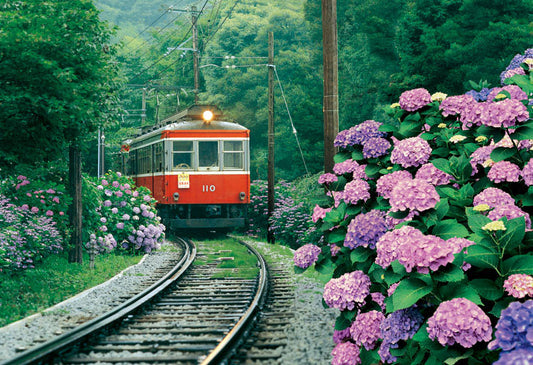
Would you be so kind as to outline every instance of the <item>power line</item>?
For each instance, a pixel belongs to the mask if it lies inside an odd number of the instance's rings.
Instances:
[[[204,50],[205,48],[209,42],[213,37],[220,29],[224,24],[229,17],[230,17],[236,6],[239,2],[241,0],[236,0],[229,12],[223,20],[219,25],[215,32],[210,35],[206,40],[204,43]]]

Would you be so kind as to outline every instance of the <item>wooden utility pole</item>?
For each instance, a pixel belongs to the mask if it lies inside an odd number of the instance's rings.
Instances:
[[[268,32],[268,88],[269,92],[268,99],[268,216],[269,220],[268,224],[267,243],[275,243],[275,238],[271,228],[270,219],[273,214],[275,206],[275,197],[274,188],[275,180],[274,175],[275,171],[274,140],[274,41],[273,32]]]
[[[334,141],[339,129],[338,100],[338,60],[337,37],[337,11],[336,0],[322,0],[323,47],[324,92],[323,101],[324,129],[324,172],[332,172],[334,164],[334,156],[336,152],[334,145]]]
[[[83,263],[82,244],[82,194],[81,153],[78,140],[71,142],[69,149],[69,188],[72,199],[72,202],[69,208],[69,217],[72,230],[71,236],[68,261],[72,263]]]
[[[197,19],[196,6],[192,6],[191,10],[192,16],[192,31],[193,53],[193,57],[194,79],[194,84],[195,104],[197,104],[199,99],[198,100],[199,86],[199,67],[198,44],[198,40]]]

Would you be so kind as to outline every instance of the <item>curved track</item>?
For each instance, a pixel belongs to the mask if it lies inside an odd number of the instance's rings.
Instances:
[[[51,364],[75,364],[84,363],[115,364],[119,363],[218,364],[225,361],[235,352],[235,347],[261,307],[267,292],[267,274],[265,262],[258,252],[248,246],[248,250],[258,257],[259,274],[255,279],[237,278],[216,278],[217,263],[208,263],[200,265],[191,265],[197,255],[196,247],[189,242],[178,240],[183,248],[184,256],[172,271],[152,286],[115,309],[59,337],[3,363],[1,365],[42,363]],[[198,256],[207,254],[201,251]]]

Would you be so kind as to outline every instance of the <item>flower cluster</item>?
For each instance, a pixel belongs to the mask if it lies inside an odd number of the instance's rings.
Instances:
[[[508,182],[518,182],[521,174],[520,168],[515,164],[508,161],[501,161],[495,163],[490,169],[487,175],[488,178],[495,183]]]
[[[529,275],[525,274],[513,274],[508,277],[503,284],[503,288],[512,296],[516,298],[523,298],[526,296],[533,297],[533,277]]]
[[[390,314],[381,322],[380,327],[381,334],[383,341],[378,352],[383,363],[392,363],[398,359],[390,353],[390,349],[398,348],[400,341],[411,339],[423,323],[424,318],[417,308],[413,307],[408,308],[396,311]]]
[[[374,210],[367,213],[357,215],[350,223],[347,229],[347,233],[343,245],[352,249],[359,246],[366,247],[375,248],[376,243],[378,240],[388,229],[387,223],[385,219],[385,212]]]
[[[330,280],[325,286],[323,294],[324,300],[329,307],[336,308],[340,310],[351,310],[365,303],[365,299],[370,293],[370,278],[361,271],[355,271],[353,272],[347,273],[338,278]]]
[[[360,348],[354,344],[350,342],[342,342],[337,345],[333,350],[331,354],[333,358],[332,361],[332,365],[358,365],[362,363],[359,356]]]
[[[440,201],[440,197],[434,186],[424,180],[416,179],[412,179],[400,180],[392,190],[390,194],[389,202],[391,206],[391,211],[402,211],[406,210],[417,211],[419,212],[433,208]]]
[[[350,334],[353,340],[358,347],[364,346],[366,350],[371,350],[375,348],[378,341],[381,337],[381,332],[380,327],[381,323],[385,318],[384,314],[375,310],[358,314],[355,319],[350,328]]]
[[[490,350],[494,350],[498,348],[502,349],[503,353],[509,352],[513,352],[520,349],[524,349],[530,352],[533,351],[533,339],[530,337],[533,330],[533,300],[528,300],[525,303],[515,302],[510,303],[506,309],[502,310],[500,318],[496,325],[495,340],[490,342],[488,346]]]
[[[295,251],[293,258],[295,266],[302,268],[306,268],[310,266],[316,262],[321,251],[320,247],[312,244],[307,244],[302,246]]]
[[[400,95],[399,102],[401,108],[405,110],[410,112],[415,111],[422,108],[428,104],[432,101],[430,92],[423,88],[416,88],[418,89],[409,90],[404,92]]]
[[[402,140],[395,141],[393,150],[392,151],[390,159],[392,163],[401,165],[402,167],[406,168],[414,166],[415,167],[420,166],[428,162],[432,150],[428,142],[419,137],[413,137]]]
[[[451,300],[443,302],[439,305],[433,316],[428,319],[428,325],[427,329],[430,339],[437,339],[440,344],[444,346],[452,345],[456,343],[468,349],[478,342],[484,341],[487,342],[491,340],[492,330],[490,319],[477,305],[465,298],[455,298]]]

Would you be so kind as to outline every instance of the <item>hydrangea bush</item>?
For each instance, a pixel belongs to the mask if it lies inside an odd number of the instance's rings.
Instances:
[[[161,219],[157,214],[155,206],[156,201],[152,197],[150,191],[144,187],[135,187],[133,180],[118,173],[110,172],[99,179],[92,180],[86,177],[84,189],[89,197],[84,206],[84,228],[87,248],[101,252],[109,252],[115,250],[133,253],[148,253],[155,249],[159,249],[164,237],[165,226],[161,223]]]
[[[533,48],[517,56],[502,74],[502,87],[474,90],[463,95],[449,96],[420,88],[404,92],[390,110],[393,122],[385,124],[369,120],[339,133],[334,143],[339,149],[332,173],[323,174],[318,180],[331,202],[327,205],[316,206],[312,216],[324,240],[313,247],[306,245],[295,253],[295,271],[300,272],[311,266],[332,278],[323,289],[324,305],[341,310],[335,324],[333,364],[385,363],[410,364],[455,364],[461,361],[471,364],[508,364],[532,357],[533,301],[522,302],[533,295],[533,234],[530,215],[533,211],[533,109],[529,102],[533,99]]]

